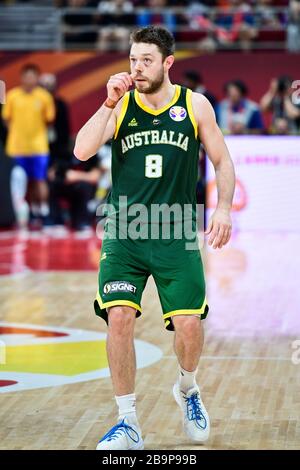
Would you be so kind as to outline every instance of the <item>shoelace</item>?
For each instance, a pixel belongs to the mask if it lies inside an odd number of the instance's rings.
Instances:
[[[125,423],[123,418],[121,422],[116,425],[106,434],[105,434],[99,442],[101,442],[105,440],[110,441],[111,441],[121,436],[123,432],[124,433],[127,434],[130,439],[137,443],[139,440],[139,436],[137,432],[130,426]],[[128,432],[131,431],[134,433],[134,437]],[[136,440],[135,438],[136,435]]]
[[[185,401],[187,402],[188,417],[189,421],[196,420],[197,424],[203,429],[205,429],[207,425],[206,419],[201,409],[198,393],[194,393],[189,397],[184,396]],[[204,421],[204,425],[200,423]]]

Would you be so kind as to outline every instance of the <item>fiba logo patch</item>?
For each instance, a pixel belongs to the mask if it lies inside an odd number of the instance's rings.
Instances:
[[[186,109],[180,106],[172,106],[169,112],[170,117],[175,121],[180,122],[178,121],[183,121],[186,117],[187,116],[187,112]]]

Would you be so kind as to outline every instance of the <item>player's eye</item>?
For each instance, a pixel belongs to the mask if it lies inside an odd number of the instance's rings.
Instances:
[[[144,61],[145,64],[148,65],[152,63],[153,62],[149,59],[147,57]]]

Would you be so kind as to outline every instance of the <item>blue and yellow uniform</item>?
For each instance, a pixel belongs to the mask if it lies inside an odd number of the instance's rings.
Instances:
[[[16,163],[22,166],[30,179],[45,179],[47,170],[49,150],[47,130],[47,126],[55,117],[55,106],[51,95],[47,91],[40,87],[34,88],[31,92],[27,92],[21,87],[16,87],[8,92],[6,102],[2,111],[2,116],[4,120],[8,122],[8,129],[9,127],[6,149],[7,155],[13,157]]]

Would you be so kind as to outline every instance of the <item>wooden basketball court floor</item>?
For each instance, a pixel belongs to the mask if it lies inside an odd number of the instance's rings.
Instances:
[[[170,391],[177,376],[177,364],[172,347],[173,333],[164,330],[159,301],[153,281],[149,280],[143,299],[143,315],[136,322],[136,337],[139,341],[138,360],[150,355],[150,362],[138,369],[136,385],[139,417],[147,449],[300,449],[300,300],[299,235],[290,233],[242,233],[234,236],[229,246],[220,251],[204,250],[210,314],[205,322],[206,338],[198,375],[204,401],[210,414],[212,424],[211,437],[205,446],[194,446],[182,433],[180,413]],[[104,343],[105,323],[94,315],[92,304],[97,285],[97,269],[99,241],[95,239],[79,240],[72,235],[62,240],[51,239],[43,234],[0,233],[0,290],[2,362],[0,372],[0,449],[94,449],[99,438],[115,423],[116,409],[107,368]]]

